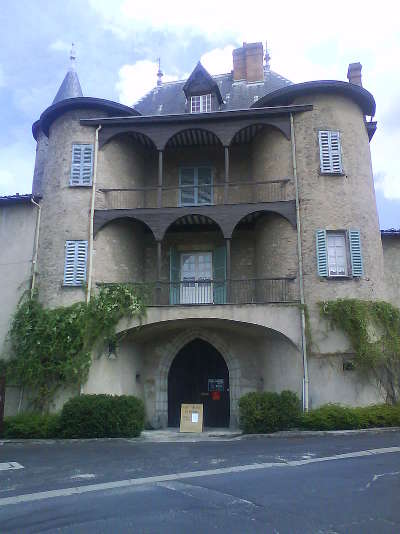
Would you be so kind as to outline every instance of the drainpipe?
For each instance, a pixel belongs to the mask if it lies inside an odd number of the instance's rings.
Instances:
[[[303,274],[302,249],[301,240],[301,224],[299,202],[299,194],[296,159],[296,150],[293,115],[294,114],[290,113],[291,139],[292,158],[295,189],[296,211],[297,235],[298,266],[299,272],[299,284],[301,308],[301,328],[302,346],[303,368],[303,411],[307,412],[309,408],[309,381],[307,355],[306,333],[305,308]]]
[[[32,270],[31,289],[30,294],[32,299],[34,293],[36,280],[37,270],[38,247],[39,241],[40,224],[41,216],[41,206],[31,198],[31,203],[36,206],[37,210],[36,224],[35,233],[35,240],[33,257],[32,262]]]
[[[93,272],[93,240],[94,216],[95,206],[96,184],[97,172],[98,150],[98,144],[99,132],[101,129],[101,124],[96,128],[95,135],[94,160],[91,203],[90,214],[89,237],[89,247],[88,256],[89,263],[88,272],[87,286],[86,297],[86,302],[89,303],[91,296],[92,270]]]

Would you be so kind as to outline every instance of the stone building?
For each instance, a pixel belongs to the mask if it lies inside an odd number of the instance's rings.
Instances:
[[[177,424],[181,402],[203,402],[206,426],[236,426],[239,397],[250,391],[297,391],[305,408],[331,402],[361,405],[381,400],[379,390],[345,364],[352,356],[347,339],[320,318],[318,302],[337,298],[386,299],[386,283],[399,287],[399,232],[384,233],[382,245],[375,200],[369,143],[376,130],[374,97],[362,87],[360,63],[349,64],[348,82],[326,80],[295,84],[272,71],[261,43],[244,44],[233,52],[233,72],[212,77],[199,62],[186,81],[163,83],[160,70],[156,87],[133,107],[83,95],[74,66],[69,70],[54,100],[32,127],[37,146],[32,197],[40,202],[40,222],[36,225],[35,276],[41,300],[49,307],[65,305],[87,298],[103,283],[133,282],[151,287],[151,302],[141,326],[136,320],[122,320],[117,329],[122,335],[116,350],[105,348],[102,356],[94,355],[84,393],[134,394],[144,399],[147,419],[155,428]],[[313,350],[306,346],[304,305],[308,307],[313,337]],[[387,296],[399,306],[400,294],[392,292]],[[57,410],[66,396],[78,392],[68,392],[54,405]],[[389,267],[384,275],[384,251]],[[15,410],[15,397],[9,407],[9,413]]]

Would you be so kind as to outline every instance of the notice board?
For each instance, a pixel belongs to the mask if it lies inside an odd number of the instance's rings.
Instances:
[[[180,432],[203,432],[203,404],[181,404]]]

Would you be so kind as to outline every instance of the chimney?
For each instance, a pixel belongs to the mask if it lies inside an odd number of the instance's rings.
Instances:
[[[256,82],[264,80],[263,55],[263,46],[261,42],[255,43],[243,43],[243,47],[233,50],[233,81],[245,80],[248,82]]]
[[[361,73],[362,67],[361,63],[357,62],[358,63],[350,63],[348,67],[347,77],[349,82],[350,83],[362,86],[362,78]]]

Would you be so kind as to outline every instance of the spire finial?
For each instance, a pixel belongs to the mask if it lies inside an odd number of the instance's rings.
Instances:
[[[162,85],[162,81],[163,73],[161,69],[161,60],[159,56],[158,60],[158,64],[157,81],[157,86],[161,86]]]
[[[70,57],[70,66],[71,70],[75,70],[76,53],[75,44],[73,43],[71,44]]]
[[[268,48],[267,41],[265,41],[265,57],[264,55],[265,62],[265,66],[266,70],[270,70],[270,61],[271,57],[269,53]]]

